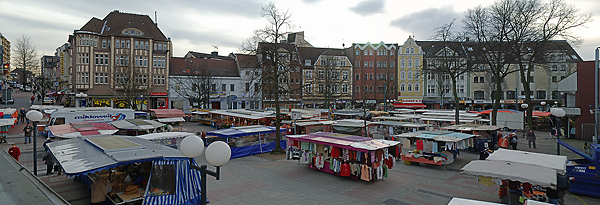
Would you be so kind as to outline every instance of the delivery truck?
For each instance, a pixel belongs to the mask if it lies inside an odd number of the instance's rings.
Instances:
[[[101,107],[97,108],[63,108],[51,113],[48,122],[47,126],[59,125],[63,124],[83,122],[93,123],[98,122],[109,122],[121,120],[126,119],[134,119],[134,110],[130,109],[117,109],[106,107]]]

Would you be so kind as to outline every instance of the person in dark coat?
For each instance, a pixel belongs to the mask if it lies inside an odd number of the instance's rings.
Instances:
[[[533,148],[537,150],[535,142],[536,141],[536,137],[533,131],[534,130],[530,130],[528,134],[527,132],[527,139],[529,144],[529,148],[531,148],[531,144],[533,143]]]
[[[43,144],[43,146],[46,152],[50,151],[49,150],[49,147],[48,149],[47,144],[53,142],[51,139],[52,138],[47,138],[47,139]]]
[[[47,168],[46,175],[50,175],[53,174],[54,162],[52,154],[50,151],[47,151],[45,155],[43,157],[43,161],[44,159]]]
[[[21,156],[20,149],[16,144],[13,144],[11,148],[9,148],[8,152],[15,160],[19,161],[19,157]]]
[[[24,127],[23,132],[24,130],[25,142],[26,145],[28,140],[29,140],[29,143],[31,143],[32,139],[31,135],[32,137],[33,128],[28,122],[27,125]]]
[[[518,139],[517,135],[511,135],[509,138],[510,145],[511,145],[513,150],[517,150],[517,145],[518,141],[517,137]]]

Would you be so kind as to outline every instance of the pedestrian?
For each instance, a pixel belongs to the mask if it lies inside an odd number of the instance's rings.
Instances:
[[[22,114],[19,110],[17,119],[16,124],[17,126],[21,120],[22,122],[21,118],[22,120]]]
[[[533,148],[537,150],[535,142],[536,141],[536,137],[533,131],[534,130],[530,130],[528,134],[527,132],[527,141],[528,139],[529,148],[531,148],[531,144],[533,143]]]
[[[32,104],[33,104],[35,99],[35,95],[32,95],[30,99],[31,103]]]
[[[28,124],[24,127],[23,131],[26,133],[24,133],[25,139],[25,143],[23,144],[27,144],[28,139],[30,144],[31,142],[32,137],[31,139],[31,137],[33,129],[33,127],[29,124],[31,123],[26,123]]]
[[[524,131],[523,139],[524,138],[525,138],[528,133],[529,133],[530,129],[528,125],[526,125]]]
[[[24,109],[22,108],[21,107],[20,112],[21,116],[20,114],[21,122],[25,121],[26,115],[26,113]]]
[[[558,205],[559,201],[559,191],[550,187],[547,187],[545,188],[546,192],[545,191],[547,198],[548,196],[548,203]]]
[[[19,161],[19,157],[21,156],[20,148],[15,144],[13,144],[11,148],[9,148],[8,152],[15,160]]]
[[[44,159],[47,168],[46,175],[50,175],[53,174],[54,162],[52,154],[50,151],[47,151],[45,155],[43,157],[43,161]]]
[[[48,149],[47,144],[53,142],[51,139],[51,138],[48,137],[47,139],[43,144],[43,146],[46,152],[50,149],[49,148]]]
[[[561,205],[565,205],[564,198],[564,197],[570,188],[570,183],[568,175],[564,174],[561,174],[557,173],[557,182],[556,186],[559,192],[559,198],[558,203]]]
[[[517,145],[518,141],[516,133],[515,135],[510,135],[509,138],[510,145],[511,145],[513,150],[517,150]]]

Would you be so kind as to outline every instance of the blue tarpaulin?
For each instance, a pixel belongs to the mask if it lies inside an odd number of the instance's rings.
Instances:
[[[225,138],[225,142],[229,144],[231,148],[231,159],[259,154],[273,151],[276,147],[274,139],[275,127],[264,126],[260,125],[255,125],[251,126],[237,127],[207,132],[207,136],[215,136]],[[286,145],[285,138],[286,128],[279,128],[282,134],[280,146],[285,149]],[[254,137],[243,138],[249,136],[258,136]]]

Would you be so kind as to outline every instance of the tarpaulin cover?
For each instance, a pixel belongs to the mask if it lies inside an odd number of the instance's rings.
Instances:
[[[501,148],[495,151],[486,158],[486,160],[495,161],[516,162],[524,164],[534,165],[554,169],[562,172],[566,171],[567,156],[554,155],[524,151],[505,149]]]
[[[9,118],[7,119],[0,119],[0,126],[10,126],[14,125],[17,119],[18,118]]]
[[[256,145],[252,145],[241,147],[232,147],[231,150],[231,159],[236,158],[248,156],[265,153],[270,152],[274,150],[276,146],[276,142],[273,142],[269,143]],[[280,143],[281,148],[285,149],[286,145],[286,141],[282,140]]]
[[[201,185],[201,178],[200,171],[190,168],[190,160],[157,160],[153,162],[153,167],[152,172],[158,172],[160,173],[162,165],[175,165],[176,180],[175,185],[176,190],[172,190],[174,194],[157,195],[155,196],[151,194],[152,190],[148,189],[146,190],[143,204],[153,205],[172,204],[185,205],[200,204],[201,194],[200,183]],[[156,176],[158,175],[151,174],[149,181],[153,180],[152,176]],[[199,166],[196,162],[192,161],[194,165]]]
[[[49,127],[51,134],[55,136],[58,135],[70,133],[77,132],[77,130],[70,124],[64,124],[62,125],[57,125],[51,126]]]
[[[208,135],[216,136],[224,138],[235,137],[247,136],[251,135],[262,134],[274,133],[276,129],[275,127],[272,127],[260,125],[251,125],[253,126],[234,127],[227,129],[218,130],[214,131],[207,132],[207,136]],[[281,133],[286,132],[287,129],[283,128],[280,128]]]
[[[154,112],[157,118],[169,118],[180,117],[184,117],[185,115],[185,114],[182,110],[174,109],[150,109],[150,111]]]
[[[186,120],[182,117],[175,117],[173,118],[163,118],[157,120],[160,122],[183,122]]]
[[[82,136],[87,136],[96,135],[100,135],[100,132],[99,132],[95,130],[91,131],[84,131],[80,132]]]
[[[133,163],[146,161],[166,159],[183,160],[190,160],[182,155],[180,151],[172,148],[154,143],[140,138],[128,136],[99,136],[88,138],[77,138],[57,141],[47,144],[57,161],[64,170],[67,175],[84,175],[98,171],[123,165]],[[120,146],[120,144],[114,145],[117,147],[111,147],[115,144],[106,143],[111,138],[121,138],[127,141],[135,146]],[[90,141],[103,142],[105,144],[94,144]],[[122,142],[119,139],[114,142]]]
[[[401,126],[405,124],[409,124],[409,122],[405,122],[391,121],[381,121],[379,122],[372,122],[371,124],[381,125],[394,126]]]
[[[148,140],[160,140],[165,139],[180,138],[184,138],[188,136],[197,136],[193,133],[183,132],[165,132],[161,133],[154,133],[142,135],[135,136],[137,137]]]
[[[504,179],[508,179],[513,181],[528,182],[534,185],[540,185],[546,187],[551,187],[551,184],[556,184],[557,179],[556,174],[558,173],[554,169],[531,165],[512,162],[481,160],[473,160],[461,169],[461,174],[463,174],[488,177]]]
[[[447,204],[450,205],[498,205],[501,203],[497,203],[481,201],[469,199],[465,199],[461,198],[453,197],[449,203]]]
[[[361,135],[362,133],[362,128],[360,127],[354,127],[338,126],[332,125],[332,131],[336,133],[340,133],[354,135]]]
[[[128,130],[126,129],[137,130],[145,130],[154,129],[160,127],[165,126],[165,124],[150,120],[134,119],[124,119],[126,120],[122,120],[110,122],[110,124],[119,129],[123,129]]]

